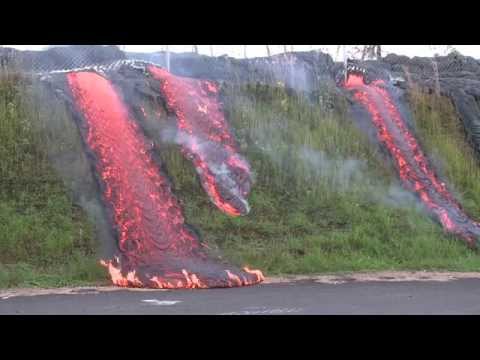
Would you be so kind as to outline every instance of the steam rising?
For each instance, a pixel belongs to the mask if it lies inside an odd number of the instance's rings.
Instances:
[[[89,214],[99,213],[96,206],[99,200],[108,216],[108,222],[96,222],[104,229],[108,229],[117,241],[116,255],[102,262],[109,272],[113,283],[119,286],[165,288],[197,288],[239,286],[254,284],[264,280],[260,271],[246,268],[242,270],[221,263],[207,255],[194,231],[185,224],[181,207],[171,191],[170,184],[152,157],[151,144],[129,110],[129,105],[122,100],[121,91],[106,76],[93,71],[74,71],[54,74],[43,78],[71,105],[71,110],[76,120],[88,158],[88,162],[97,180],[92,201],[79,200]],[[241,177],[241,173],[234,178],[227,164],[234,169],[248,170],[248,164],[230,147],[221,151],[222,145],[211,141],[197,141],[204,136],[187,136],[183,129],[177,129],[175,140],[186,151],[190,150],[202,180],[208,181],[207,190],[216,195],[220,205],[229,210],[229,200],[239,206],[234,189],[244,190],[237,195],[241,198],[247,195],[249,188],[237,183]],[[69,156],[57,156],[58,169]],[[223,126],[224,136],[231,137],[227,128]],[[67,167],[70,176],[81,175],[69,170],[73,167]],[[199,160],[208,162],[208,167],[203,167]],[[80,187],[73,185],[73,190],[83,192]],[[167,130],[163,136],[171,137],[172,133]],[[205,118],[206,125],[211,119]],[[248,209],[248,204],[243,204],[244,208]]]
[[[440,222],[446,232],[454,234],[462,238],[468,245],[475,247],[480,240],[480,223],[473,220],[465,213],[460,205],[434,171],[415,138],[412,134],[404,117],[398,106],[391,88],[382,80],[376,80],[369,84],[365,83],[365,77],[361,74],[351,74],[345,84],[346,88],[353,91],[356,101],[364,106],[371,117],[372,123],[377,130],[378,139],[388,150],[394,162],[401,180],[405,187],[416,194],[429,212]]]
[[[310,167],[315,177],[319,178],[323,175],[328,174],[332,179],[339,186],[340,190],[346,190],[360,177],[366,174],[367,166],[366,161],[352,158],[340,158],[334,159],[330,158],[322,151],[314,150],[305,146],[300,148],[299,155],[299,159],[305,163],[305,166]]]

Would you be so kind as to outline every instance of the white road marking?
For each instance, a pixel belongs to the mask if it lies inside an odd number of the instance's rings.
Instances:
[[[302,308],[273,308],[275,309],[261,308],[263,309],[253,310],[245,310],[238,312],[222,313],[219,315],[252,315],[271,314],[294,313],[298,313],[298,312],[302,311]]]
[[[181,302],[182,301],[174,300],[170,300],[172,301],[166,300],[162,300],[164,301],[153,299],[146,299],[141,301],[143,302],[154,305],[161,306],[167,306],[174,305]]]

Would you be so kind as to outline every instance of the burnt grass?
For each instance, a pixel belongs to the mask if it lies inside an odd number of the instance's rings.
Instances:
[[[247,216],[232,218],[220,212],[207,198],[190,163],[182,157],[175,145],[165,146],[158,155],[163,161],[184,209],[188,223],[194,226],[211,249],[233,263],[261,269],[267,275],[389,270],[443,270],[470,271],[478,269],[480,262],[478,252],[469,250],[461,241],[443,233],[440,226],[430,219],[413,198],[401,188],[388,157],[357,123],[348,111],[347,100],[332,89],[326,88],[310,96],[295,94],[281,86],[223,84],[222,91],[225,112],[242,149],[254,171],[255,183],[249,199],[252,210]],[[0,287],[43,287],[106,283],[106,272],[99,266],[100,242],[91,222],[51,165],[47,152],[52,140],[41,126],[39,119],[58,118],[67,123],[72,122],[62,105],[48,106],[32,94],[30,80],[4,71],[0,76]],[[448,100],[416,90],[411,92],[410,101],[419,140],[441,174],[446,179],[471,215],[480,219],[479,163],[465,137],[460,122]]]

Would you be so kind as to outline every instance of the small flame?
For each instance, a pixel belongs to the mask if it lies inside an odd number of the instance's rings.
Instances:
[[[264,275],[263,274],[260,270],[252,270],[247,267],[244,267],[243,270],[248,273],[255,275],[259,281],[264,281],[265,279]]]
[[[200,288],[248,285],[260,282],[258,276],[231,269],[227,281],[220,265],[202,253],[199,240],[185,223],[181,206],[173,194],[168,181],[150,154],[151,146],[116,89],[106,77],[91,71],[67,72],[66,77],[76,107],[83,116],[79,117],[81,133],[87,147],[93,155],[95,168],[102,186],[102,199],[113,220],[120,255],[111,260],[101,260],[101,265],[106,267],[114,284],[121,287],[147,287],[167,289],[180,288]],[[238,209],[221,198],[216,179],[207,165],[208,155],[202,154],[196,158],[196,166],[204,166],[204,180],[209,191],[226,211],[238,214]],[[202,118],[205,126],[212,126],[219,131],[227,129],[219,125],[221,121],[213,115],[215,119]],[[180,125],[188,134],[198,130],[182,116],[180,110]],[[237,155],[232,144],[224,144],[229,159]],[[223,139],[230,139],[230,134],[226,132],[219,135]],[[170,104],[176,104],[176,98],[169,98]],[[216,89],[213,85],[206,83],[209,90]],[[230,279],[242,279],[241,283]],[[210,102],[208,108],[215,108]],[[141,110],[145,115],[145,109],[141,106]],[[189,265],[180,267],[184,263]]]
[[[209,113],[208,112],[208,108],[207,105],[198,105],[197,110],[202,113],[205,114]]]

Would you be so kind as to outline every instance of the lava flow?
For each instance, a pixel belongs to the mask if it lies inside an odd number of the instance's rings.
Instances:
[[[177,116],[177,129],[176,142],[181,145],[183,155],[192,161],[200,178],[201,184],[214,204],[221,210],[232,216],[244,215],[249,212],[249,206],[246,198],[250,191],[252,183],[250,166],[239,154],[238,147],[230,131],[221,108],[218,96],[218,88],[216,84],[207,80],[200,80],[175,76],[164,69],[151,65],[147,68],[152,77],[159,81],[162,94],[166,99],[168,108]]]
[[[368,112],[377,130],[378,139],[388,150],[394,161],[400,177],[405,187],[411,191],[416,193],[424,205],[439,221],[446,232],[451,233],[465,240],[470,247],[478,246],[480,239],[480,223],[474,221],[465,214],[460,205],[448,190],[445,184],[439,180],[422,151],[418,143],[407,127],[406,123],[398,109],[383,80],[376,80],[366,85],[363,74],[349,74],[344,88],[354,91],[354,97]]]
[[[215,261],[207,256],[198,238],[185,223],[180,204],[172,193],[170,184],[151,155],[151,146],[124,103],[120,94],[110,81],[98,73],[91,71],[78,71],[64,74],[69,88],[67,93],[72,97],[75,111],[81,115],[76,116],[86,148],[91,155],[100,184],[103,202],[111,217],[112,227],[117,238],[119,252],[115,259],[101,262],[108,268],[114,284],[127,287],[184,288],[229,287],[254,284],[264,280],[261,272],[246,268],[242,271]]]

